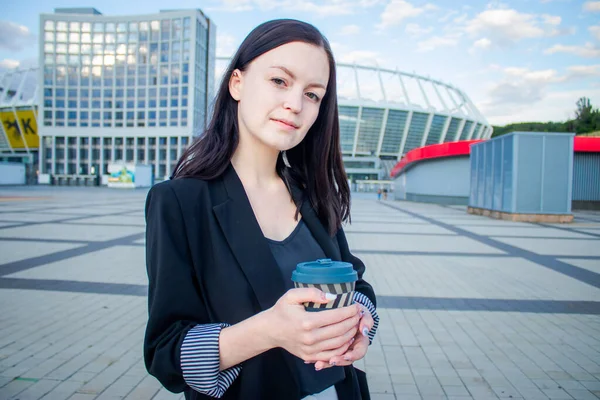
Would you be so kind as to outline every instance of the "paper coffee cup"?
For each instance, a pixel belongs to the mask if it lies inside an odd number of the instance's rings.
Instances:
[[[336,295],[336,299],[324,304],[310,302],[304,303],[306,311],[320,311],[348,306],[352,304],[356,281],[358,276],[351,263],[336,261],[329,259],[320,259],[315,261],[299,263],[292,275],[292,280],[296,288],[309,288],[314,287],[326,293],[330,293]]]

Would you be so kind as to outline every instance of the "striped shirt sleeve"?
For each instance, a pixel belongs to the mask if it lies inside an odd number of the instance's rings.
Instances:
[[[372,328],[369,332],[368,335],[370,343],[371,344],[376,334],[379,323],[379,317],[375,307],[369,298],[363,294],[359,292],[355,291],[354,294],[354,301],[361,304],[367,308],[370,312],[374,321],[374,324]]]
[[[181,366],[185,383],[196,391],[214,398],[221,398],[225,392],[238,376],[242,368],[240,364],[223,371],[218,370],[220,366],[219,343],[219,336],[222,329],[231,325],[228,324],[218,323],[216,324],[199,324],[189,330],[184,339],[181,348]]]

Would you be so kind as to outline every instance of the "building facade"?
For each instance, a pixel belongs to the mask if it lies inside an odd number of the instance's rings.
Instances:
[[[40,143],[39,160],[40,183],[48,183],[83,178],[99,175],[107,177],[109,163],[120,162],[153,165],[156,179],[161,180],[170,176],[179,157],[194,135],[202,131],[206,125],[210,103],[214,96],[214,76],[216,25],[199,10],[184,10],[164,11],[150,15],[120,16],[106,16],[94,9],[55,9],[54,14],[41,14],[40,19],[41,36],[39,54],[40,66],[39,77],[41,96],[38,115]]]

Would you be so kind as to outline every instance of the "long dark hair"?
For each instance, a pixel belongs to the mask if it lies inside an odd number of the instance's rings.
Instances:
[[[327,90],[320,106],[318,117],[301,143],[285,152],[291,167],[286,167],[280,153],[276,166],[277,172],[288,186],[294,185],[304,189],[313,208],[332,236],[349,217],[350,192],[341,156],[336,83],[336,71],[334,58],[328,40],[313,26],[304,22],[288,19],[267,21],[255,28],[245,39],[238,49],[224,75],[215,100],[213,114],[206,131],[193,142],[182,155],[175,169],[173,179],[191,177],[207,180],[214,179],[222,174],[228,166],[239,142],[237,103],[231,96],[229,90],[229,82],[234,70],[244,71],[252,61],[261,55],[273,49],[290,42],[303,42],[323,48],[326,53],[329,64],[329,78]],[[294,198],[297,208],[301,203],[301,199]]]

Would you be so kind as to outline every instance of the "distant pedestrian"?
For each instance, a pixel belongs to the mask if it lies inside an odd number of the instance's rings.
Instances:
[[[384,188],[383,191],[383,199],[386,200],[387,200],[387,196],[388,192],[387,188]]]
[[[382,188],[378,189],[377,193],[378,199],[380,202],[382,195],[382,189],[380,189]]]

